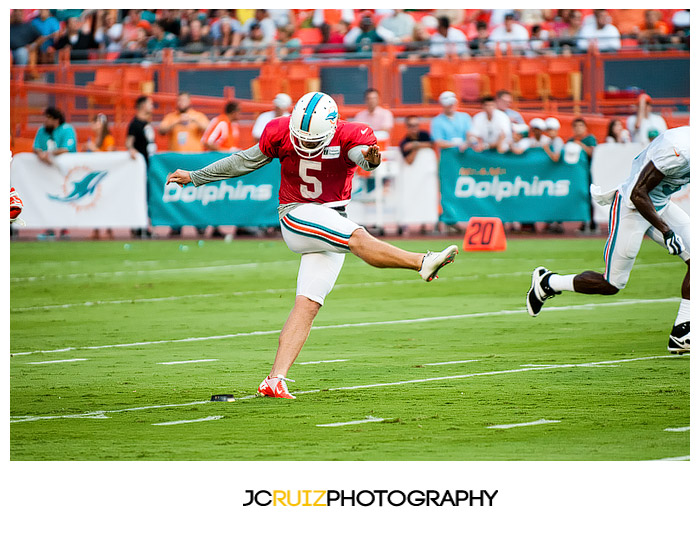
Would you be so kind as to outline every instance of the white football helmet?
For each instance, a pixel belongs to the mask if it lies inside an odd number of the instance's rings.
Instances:
[[[330,143],[334,136],[338,122],[338,108],[333,98],[322,92],[310,92],[299,99],[292,111],[289,124],[291,141],[297,153],[304,158],[314,158],[321,154],[324,148]]]

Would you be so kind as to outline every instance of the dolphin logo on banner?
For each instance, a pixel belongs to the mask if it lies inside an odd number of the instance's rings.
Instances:
[[[108,172],[106,171],[93,171],[84,176],[83,178],[72,183],[73,189],[68,195],[62,196],[47,194],[50,199],[57,201],[70,203],[94,195],[96,189],[98,185],[106,176]]]

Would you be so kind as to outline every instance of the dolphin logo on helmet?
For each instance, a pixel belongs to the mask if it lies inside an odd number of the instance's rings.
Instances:
[[[338,121],[338,109],[334,99],[325,93],[317,92],[310,92],[300,98],[296,104],[291,114],[289,125],[291,142],[298,155],[304,158],[314,158],[321,154],[324,148],[329,145],[335,134]]]

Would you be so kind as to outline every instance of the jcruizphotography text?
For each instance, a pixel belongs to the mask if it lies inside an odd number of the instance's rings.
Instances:
[[[243,506],[364,506],[396,506],[492,506],[498,490],[489,491],[485,490],[414,490],[408,491],[394,490],[245,490],[246,496]]]

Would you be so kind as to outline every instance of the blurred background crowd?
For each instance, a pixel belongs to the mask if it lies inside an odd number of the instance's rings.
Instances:
[[[443,56],[449,52],[463,56],[493,54],[496,47],[510,45],[515,52],[529,55],[584,52],[594,40],[601,51],[615,51],[624,46],[690,48],[690,14],[688,9],[522,9],[518,10],[452,9],[418,10],[384,9],[367,10],[351,9],[224,9],[208,10],[186,9],[96,9],[16,9],[11,12],[10,43],[13,63],[20,65],[31,62],[48,63],[56,61],[56,51],[70,46],[72,60],[87,60],[98,52],[111,59],[156,57],[165,48],[175,49],[180,58],[196,58],[202,55],[245,58],[262,54],[271,44],[290,57],[298,56],[302,46],[313,46],[319,54],[362,54],[373,43],[396,43],[407,52],[424,56]]]

